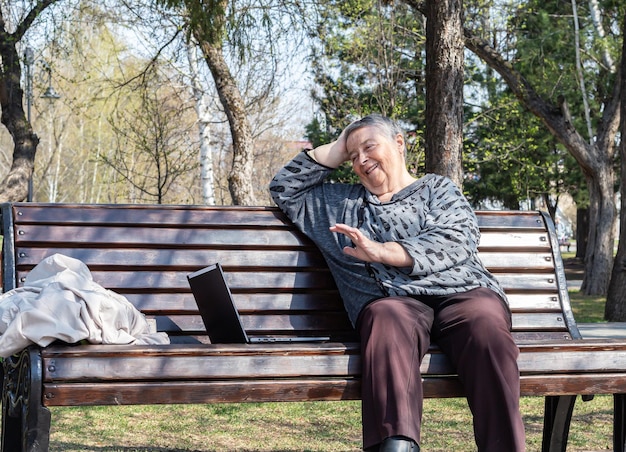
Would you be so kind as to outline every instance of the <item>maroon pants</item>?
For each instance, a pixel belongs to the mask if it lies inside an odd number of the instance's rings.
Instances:
[[[517,452],[525,450],[524,427],[519,409],[520,386],[517,359],[519,351],[510,334],[510,316],[498,295],[485,287],[463,293],[440,297],[427,296],[417,299],[406,297],[382,298],[367,305],[361,313],[357,326],[362,345],[362,416],[364,449],[374,446],[390,436],[399,435],[414,439],[419,444],[423,407],[423,394],[420,364],[432,340],[444,351],[454,364],[464,388],[474,420],[475,441],[480,452]]]

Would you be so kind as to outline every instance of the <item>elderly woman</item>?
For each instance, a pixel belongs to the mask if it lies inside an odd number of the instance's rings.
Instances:
[[[525,450],[524,428],[519,409],[519,372],[516,359],[519,353],[510,333],[511,317],[503,290],[482,264],[477,253],[479,233],[475,216],[463,195],[449,179],[431,173],[417,180],[408,172],[405,162],[406,145],[403,132],[394,121],[379,115],[370,115],[350,124],[336,141],[299,154],[278,173],[270,184],[273,199],[295,224],[317,244],[328,263],[351,321],[360,335],[362,352],[362,422],[364,451],[419,451],[423,398],[420,363],[433,340],[454,363],[465,390],[474,421],[475,439],[480,452],[513,452]],[[361,184],[325,183],[331,171],[349,160]]]

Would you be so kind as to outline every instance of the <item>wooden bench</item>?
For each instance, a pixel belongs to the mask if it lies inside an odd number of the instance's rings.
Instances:
[[[146,317],[156,319],[157,329],[168,333],[172,344],[159,346],[54,344],[45,348],[33,346],[3,362],[2,429],[2,451],[47,451],[51,418],[49,407],[55,406],[344,400],[359,399],[359,344],[347,318],[327,266],[317,250],[276,208],[109,205],[75,205],[19,203],[2,205],[3,243],[2,263],[4,292],[21,285],[29,271],[46,256],[59,252],[86,262],[98,283],[127,297]],[[520,347],[521,395],[545,397],[543,451],[565,451],[572,411],[577,395],[613,394],[615,403],[614,448],[622,451],[625,443],[626,344],[622,342],[581,340],[570,305],[558,241],[550,218],[540,212],[477,212],[482,234],[480,253],[484,262],[506,288],[513,313],[514,336]],[[209,344],[186,280],[186,274],[218,260],[223,266],[249,335],[302,336],[331,336],[328,343],[229,345]],[[463,397],[463,390],[446,357],[433,346],[422,365],[426,398]]]

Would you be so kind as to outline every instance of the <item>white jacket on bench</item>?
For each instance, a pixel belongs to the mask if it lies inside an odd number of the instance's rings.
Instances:
[[[169,343],[169,337],[164,333],[151,333],[146,317],[122,296],[95,283],[87,266],[79,260],[60,254],[55,254],[46,258],[32,270],[26,278],[24,286],[0,295],[0,356],[6,358],[34,343],[44,347],[58,339],[70,343],[86,340],[94,344],[162,344]]]

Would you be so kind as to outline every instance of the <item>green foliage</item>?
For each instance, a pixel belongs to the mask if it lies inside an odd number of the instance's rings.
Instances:
[[[422,19],[402,2],[387,6],[371,0],[352,0],[348,1],[333,1],[320,4],[321,16],[317,29],[318,40],[311,60],[316,84],[320,89],[312,94],[324,120],[316,119],[307,127],[307,136],[316,146],[337,137],[342,128],[356,118],[375,112],[400,120],[403,124],[410,138],[408,162],[412,171],[419,172],[423,163],[423,151],[420,125],[424,123],[424,84],[423,73],[424,59],[422,53],[424,35]],[[354,177],[349,167],[341,167],[333,176],[342,181],[353,181]]]
[[[612,88],[615,75],[605,63],[605,54],[618,62],[620,37],[617,25],[623,15],[614,1],[600,2],[602,26],[608,37],[602,40],[591,18],[587,2],[577,2],[580,29],[579,40],[582,72],[586,89],[586,100],[576,66],[576,44],[571,2],[529,0],[517,3],[509,10],[494,2],[469,2],[467,25],[496,47],[499,53],[511,60],[514,66],[530,83],[540,96],[557,105],[562,98],[567,102],[575,127],[584,135],[587,130],[598,130],[602,119],[603,103]],[[465,112],[468,119],[465,146],[466,190],[475,205],[485,199],[499,200],[508,208],[518,208],[519,201],[539,197],[556,202],[561,193],[567,192],[571,194],[579,207],[585,207],[589,202],[586,184],[579,167],[572,157],[553,137],[549,130],[531,113],[521,108],[504,83],[488,69],[479,63],[466,71],[468,86],[472,86],[478,94],[473,107]],[[584,99],[589,107],[587,124]]]
[[[322,123],[318,118],[314,118],[311,123],[310,123],[305,126],[306,135],[308,139],[312,144],[314,148],[326,143],[330,142],[337,138],[338,134],[334,134],[330,132],[323,127]]]
[[[538,118],[522,108],[509,93],[505,92],[489,98],[490,110],[469,111],[467,115],[470,119],[465,136],[464,150],[465,154],[464,163],[465,176],[464,188],[470,202],[476,207],[486,200],[500,202],[504,208],[520,209],[520,201],[531,200],[540,197],[556,204],[559,195],[566,192],[580,194],[578,201],[583,201],[581,192],[585,192],[584,180],[577,164],[571,156],[554,138],[545,128]]]

